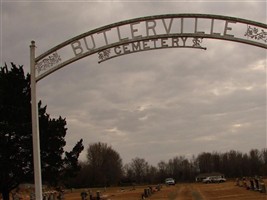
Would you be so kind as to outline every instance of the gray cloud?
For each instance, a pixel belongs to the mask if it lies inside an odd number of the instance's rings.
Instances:
[[[181,49],[169,49],[130,54],[97,64],[97,54],[76,62],[50,75],[38,83],[38,98],[48,105],[48,111],[53,117],[61,116],[66,117],[68,125],[67,149],[74,145],[79,138],[83,138],[86,146],[90,143],[101,141],[107,143],[120,153],[125,163],[137,156],[142,157],[154,164],[161,160],[166,160],[178,155],[190,156],[205,151],[226,151],[234,149],[246,152],[252,148],[266,148],[266,50],[247,45],[225,41],[211,40],[203,40],[203,44],[209,50]],[[37,45],[37,55],[66,40],[85,32],[105,25],[124,20],[144,16],[175,13],[201,13],[225,15],[248,19],[265,23],[266,17],[266,2],[260,2],[173,2],[122,2],[86,2],[82,3],[42,2],[2,2],[2,25],[1,64],[11,61],[25,66],[26,71],[29,71],[29,45],[31,40],[35,40]],[[87,153],[83,152],[82,160]]]

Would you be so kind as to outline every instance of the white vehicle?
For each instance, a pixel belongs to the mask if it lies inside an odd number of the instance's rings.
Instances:
[[[166,179],[165,180],[165,184],[168,185],[175,185],[175,180],[172,178],[168,178]]]
[[[210,176],[212,177],[208,177],[202,180],[204,181],[201,182],[206,183],[219,183],[226,182],[226,179],[220,176]]]

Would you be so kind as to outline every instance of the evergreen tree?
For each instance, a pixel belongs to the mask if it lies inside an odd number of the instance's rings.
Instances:
[[[31,131],[30,96],[30,75],[25,76],[22,67],[17,68],[12,63],[12,67],[10,71],[8,70],[7,66],[0,68],[0,188],[4,200],[9,199],[9,191],[17,187],[20,182],[31,172],[31,162],[30,158],[32,153],[31,149],[32,145],[30,131]]]
[[[11,62],[11,69],[8,69],[7,65],[0,67],[0,191],[2,194],[4,200],[8,200],[10,191],[18,186],[21,182],[32,180],[33,174],[32,134],[31,127],[31,115],[30,92],[30,74],[24,75],[24,71],[22,66],[18,67]],[[41,159],[43,181],[54,186],[58,183],[60,175],[70,175],[79,169],[78,164],[78,156],[83,149],[82,140],[78,142],[71,152],[65,152],[65,158],[62,156],[64,152],[66,129],[66,120],[61,117],[57,119],[51,119],[49,115],[46,111],[46,105],[43,108],[40,101],[38,105],[39,111],[40,137]]]

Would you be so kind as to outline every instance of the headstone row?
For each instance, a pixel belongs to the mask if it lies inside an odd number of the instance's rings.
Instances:
[[[264,181],[260,178],[256,177],[252,177],[248,178],[244,177],[241,179],[237,178],[236,181],[236,185],[242,187],[246,188],[248,190],[258,191],[262,193],[266,193],[266,187]]]
[[[157,186],[153,188],[154,187],[149,186],[149,187],[144,189],[144,191],[141,195],[141,199],[144,199],[149,197],[154,193],[161,190],[162,186],[161,185],[157,185]]]
[[[81,199],[84,200],[101,200],[101,194],[98,190],[96,193],[96,197],[95,195],[94,197],[91,191],[88,192],[84,191],[82,192],[81,193]]]
[[[49,191],[51,192],[44,192],[42,196],[42,200],[62,200],[66,199],[64,197],[64,193],[63,191],[59,192],[53,191]],[[32,191],[32,193],[30,193],[30,200],[35,200],[35,195]]]

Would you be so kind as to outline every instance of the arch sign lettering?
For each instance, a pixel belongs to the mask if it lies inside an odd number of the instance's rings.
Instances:
[[[36,199],[41,199],[42,191],[40,161],[39,132],[39,127],[37,118],[38,114],[36,99],[36,83],[55,71],[65,66],[90,55],[97,54],[99,63],[103,62],[116,57],[138,52],[168,48],[192,48],[206,50],[204,43],[204,39],[216,39],[242,43],[262,48],[267,49],[267,25],[262,23],[244,19],[219,15],[197,14],[169,14],[163,15],[150,16],[132,19],[119,22],[104,26],[87,32],[72,38],[58,45],[35,58],[35,44],[32,40],[31,49],[31,73],[32,103],[32,113],[34,156],[35,188]]]

